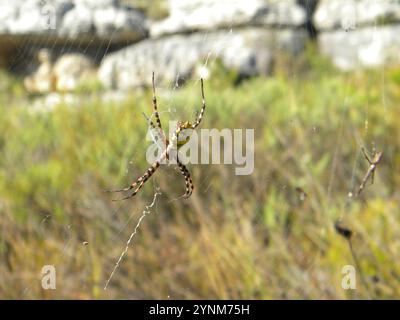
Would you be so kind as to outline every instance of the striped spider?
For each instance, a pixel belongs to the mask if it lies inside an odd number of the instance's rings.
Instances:
[[[206,106],[205,103],[205,97],[204,92],[203,79],[201,79],[201,84],[202,106],[200,112],[198,113],[194,123],[188,121],[182,122],[178,122],[175,131],[169,140],[163,130],[157,107],[157,100],[155,90],[155,84],[154,71],[152,77],[153,96],[152,101],[155,119],[156,119],[156,124],[150,119],[148,119],[151,129],[157,132],[163,143],[165,148],[158,159],[149,167],[145,173],[129,186],[125,188],[116,190],[110,190],[107,192],[127,192],[133,190],[133,192],[124,198],[113,200],[115,201],[128,199],[136,195],[146,182],[155,172],[159,168],[162,161],[164,160],[168,160],[173,149],[177,150],[191,140],[188,131],[196,129],[200,124],[202,120]],[[190,173],[184,164],[179,160],[178,153],[176,153],[176,161],[181,173],[184,177],[185,181],[186,191],[183,197],[186,199],[190,197],[193,191],[194,187]]]

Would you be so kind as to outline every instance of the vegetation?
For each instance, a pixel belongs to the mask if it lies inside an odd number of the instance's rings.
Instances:
[[[83,100],[78,107],[59,105],[51,112],[30,112],[31,100],[21,94],[21,87],[17,80],[2,74],[0,87],[0,294],[2,298],[260,298],[400,298],[400,213],[399,209],[400,155],[400,68],[386,68],[342,74],[310,51],[295,63],[283,59],[275,65],[275,76],[254,78],[237,83],[236,76],[221,69],[205,82],[207,108],[202,128],[249,128],[255,130],[255,171],[250,176],[236,176],[233,165],[190,165],[196,191],[189,200],[176,199],[184,193],[184,181],[177,169],[164,166],[134,199],[123,202],[111,202],[113,196],[102,190],[127,185],[147,168],[145,153],[151,142],[145,140],[147,124],[141,112],[151,113],[151,92],[133,93],[123,103],[104,102],[101,97]],[[167,119],[191,119],[200,105],[199,82],[189,81],[185,87],[175,91],[158,88],[160,109],[165,123]],[[334,224],[339,219],[354,232],[352,243],[358,264],[357,290],[344,290],[341,285],[344,265],[355,265],[346,239],[335,232]],[[383,159],[376,171],[374,185],[368,185],[359,198],[349,197],[349,192],[356,190],[368,168],[360,147],[383,152]],[[146,205],[150,205],[157,187],[162,194],[144,220],[106,291],[103,287]],[[41,270],[44,265],[55,265],[57,273],[57,290],[41,290]]]
[[[124,5],[129,5],[144,11],[148,17],[152,19],[157,20],[167,17],[169,12],[168,13],[168,8],[167,1],[165,0],[154,0],[150,1],[144,0],[124,0],[120,2]]]

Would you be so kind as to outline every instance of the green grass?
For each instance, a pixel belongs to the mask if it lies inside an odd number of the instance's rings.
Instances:
[[[151,92],[133,94],[123,103],[106,103],[101,100],[82,101],[78,108],[62,105],[47,113],[31,113],[26,98],[18,100],[20,90],[16,79],[4,80],[0,95],[0,298],[264,298],[367,298],[400,298],[400,237],[399,186],[400,178],[400,99],[399,68],[347,73],[338,72],[319,57],[311,54],[295,63],[276,63],[275,78],[253,78],[234,86],[235,76],[220,69],[206,84],[207,108],[202,128],[255,128],[255,170],[251,176],[235,176],[233,165],[190,165],[196,190],[190,200],[176,200],[184,191],[184,182],[177,169],[163,167],[134,199],[116,204],[103,189],[125,186],[146,169],[145,152],[150,142],[145,141],[147,126],[142,112],[149,114],[151,109]],[[177,112],[162,113],[163,119],[189,119],[200,106],[199,84],[191,81],[183,88],[162,96],[160,88],[159,106],[162,112],[173,106]],[[334,232],[333,224],[339,217],[354,231],[353,246],[360,264],[368,289],[357,279],[357,290],[342,290],[341,285],[343,266],[354,263],[345,239]],[[359,199],[350,199],[347,194],[359,185],[368,167],[360,152],[360,144],[384,153],[384,157],[376,172],[375,183],[367,188]],[[156,185],[162,191],[156,206],[144,220],[125,257],[106,291],[102,289],[146,205],[151,203]],[[57,271],[57,290],[41,290],[40,273],[44,264],[54,264]],[[302,188],[308,195],[302,202],[296,187]]]

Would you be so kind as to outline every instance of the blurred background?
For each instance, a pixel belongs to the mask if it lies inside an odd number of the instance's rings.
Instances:
[[[152,0],[22,0],[10,1],[0,0],[0,297],[6,299],[311,299],[400,298],[400,292],[400,54],[400,0],[297,0]],[[121,202],[112,202],[113,196],[103,191],[127,186],[147,169],[146,152],[152,141],[145,141],[148,125],[143,113],[151,117],[151,73],[156,73],[156,87],[160,113],[165,127],[169,120],[193,120],[201,105],[199,77],[204,77],[207,107],[201,128],[255,129],[255,169],[251,175],[237,176],[233,165],[188,165],[196,188],[189,200],[180,199],[186,187],[177,167],[163,165],[135,198]],[[355,196],[369,167],[361,148],[371,157],[383,151],[383,157],[376,170],[373,185],[370,177],[362,194]],[[54,266],[56,273],[56,290],[42,288],[42,268],[46,265]],[[343,266],[355,266],[357,288],[348,291],[343,288]],[[347,238],[334,227],[337,221],[352,233],[351,247]],[[133,232],[132,242],[112,275],[113,270]]]

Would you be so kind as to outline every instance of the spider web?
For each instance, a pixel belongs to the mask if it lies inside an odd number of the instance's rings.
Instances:
[[[200,82],[200,77],[193,79],[184,77],[177,73],[176,74],[175,81],[162,100],[163,104],[160,103],[160,99],[158,97],[158,112],[161,118],[166,114],[175,115],[180,107],[175,104],[175,96],[180,86],[180,80],[183,80],[184,85],[198,86]],[[127,241],[124,249],[115,264],[113,269],[104,286],[104,290],[107,290],[109,284],[115,274],[123,261],[124,256],[127,254],[133,240],[138,233],[141,225],[145,217],[150,214],[150,211],[156,203],[157,197],[163,194],[159,191],[159,187],[155,187],[155,189],[152,202],[144,209]],[[231,28],[227,33],[226,37],[221,44],[216,45],[209,51],[204,60],[203,65],[204,68],[208,68],[214,64],[220,56],[220,53],[224,46],[228,45],[233,32]],[[158,128],[151,128],[150,121],[155,122],[155,114],[153,113],[148,117],[145,113],[143,115],[147,122],[150,135],[154,144],[161,150],[165,149],[162,136]],[[199,183],[199,192],[208,193],[212,187],[212,184],[208,182],[210,178],[210,173]],[[175,201],[181,200],[184,196],[184,195],[169,200],[169,203]],[[133,212],[123,228],[125,228],[133,217],[134,213]],[[208,31],[204,35],[203,42],[207,39]],[[126,170],[126,175],[129,175],[129,170]],[[165,127],[164,129],[165,134],[168,135]],[[156,95],[158,95],[158,91],[156,87]],[[116,212],[120,210],[119,207]]]
[[[127,253],[132,240],[137,233],[141,224],[143,219],[151,212],[150,209],[155,205],[156,201],[158,195],[162,194],[156,190],[154,194],[153,200],[150,204],[146,206],[142,213],[142,214],[137,223],[126,244],[125,248],[119,257],[110,275],[105,284],[104,289],[105,290],[106,290],[114,274],[117,270],[122,260]]]
[[[108,288],[130,249],[134,249],[134,241],[147,217],[155,210],[161,195],[168,191],[161,192],[155,182],[152,201],[143,209],[138,219],[134,219],[140,211],[133,210],[112,240],[116,239],[127,228],[133,229],[125,243],[121,253],[118,257],[104,284],[104,291]],[[365,167],[360,146],[370,145],[379,150],[383,150],[385,146],[376,146],[373,140],[369,143],[365,141],[369,130],[369,121],[368,106],[365,106],[364,132],[360,133],[353,127],[353,133],[357,147],[354,157],[347,195],[343,195],[346,209],[354,201],[352,194],[359,183],[358,176],[360,167]],[[159,104],[159,114],[162,119],[167,115],[171,117],[176,116],[181,112],[183,106],[177,105],[176,98],[177,93],[180,88],[180,79],[186,85],[195,89],[199,86],[200,78],[187,78],[176,72],[175,80],[165,92],[161,92],[163,103]],[[341,98],[344,106],[341,117],[341,121],[336,144],[333,154],[333,159],[330,171],[329,183],[327,187],[328,200],[332,201],[332,191],[335,187],[336,177],[335,173],[340,162],[339,158],[343,139],[347,126],[352,122],[347,122],[346,113],[351,106],[349,102],[351,95],[348,91]],[[218,43],[208,52],[202,63],[204,69],[212,67],[221,56],[221,51],[230,45],[234,31],[229,25],[224,41]],[[65,225],[66,235],[57,264],[68,258],[68,251],[72,239],[78,235],[74,231],[75,225]],[[201,179],[196,184],[199,193],[206,194],[213,192],[212,173],[205,173]],[[22,58],[34,44],[33,39],[27,38],[25,44],[14,57],[13,63],[22,63],[27,67],[30,63]],[[385,67],[383,64],[380,90],[385,119],[387,116],[387,101],[385,91]],[[162,140],[158,131],[150,130],[153,142],[161,148],[165,147],[160,144]],[[20,297],[27,297],[36,280],[32,280],[22,292]],[[130,177],[135,161],[127,159],[128,164],[125,175]],[[75,47],[82,48],[80,52],[87,53],[91,43],[84,46],[82,41]],[[124,209],[121,203],[111,214],[112,216],[119,215]],[[61,49],[65,51],[73,50],[72,44],[65,44]],[[108,40],[106,54],[115,36],[114,32]],[[145,115],[143,121],[154,120],[154,114]],[[50,218],[46,216],[39,225],[44,225]],[[179,201],[183,196],[173,198],[169,201]],[[204,43],[210,32],[204,32]],[[99,50],[95,55],[96,59],[103,53]],[[56,40],[49,49],[54,49],[57,45]],[[308,269],[316,267],[312,262]],[[282,191],[286,190],[286,186],[280,186]],[[347,213],[343,211],[341,219]],[[152,181],[158,179],[153,176]],[[156,94],[160,92],[157,87]],[[293,73],[293,77],[298,76]],[[261,204],[256,206],[260,208]]]

